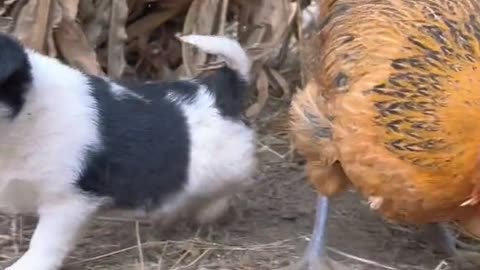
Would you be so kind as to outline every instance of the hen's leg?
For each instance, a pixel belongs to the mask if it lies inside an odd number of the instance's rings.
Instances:
[[[444,224],[438,223],[431,223],[426,226],[426,232],[428,237],[430,241],[437,250],[441,252],[445,253],[449,256],[454,257],[456,253],[455,238],[445,226]]]
[[[445,253],[454,260],[456,265],[459,270],[473,270],[480,269],[480,253],[478,253],[473,251],[457,249],[456,244],[456,239],[452,232],[443,224],[437,223],[427,225],[427,230],[430,234],[431,240],[436,248]]]
[[[320,195],[317,201],[315,223],[313,234],[312,238],[309,243],[303,258],[298,264],[294,265],[291,269],[296,270],[333,270],[337,269],[331,260],[328,258],[326,246],[326,229],[328,217],[329,199],[326,197]]]

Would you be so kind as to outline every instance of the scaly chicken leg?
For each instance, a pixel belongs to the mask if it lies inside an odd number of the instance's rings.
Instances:
[[[444,224],[440,223],[433,223],[428,225],[427,225],[426,229],[431,239],[430,239],[434,245],[439,251],[443,252],[453,259],[456,266],[459,270],[475,270],[480,268],[480,253],[467,249],[460,249],[456,247],[456,238],[448,228]]]
[[[328,216],[329,200],[326,196],[319,195],[317,201],[315,222],[313,234],[302,260],[291,268],[291,270],[338,270],[339,268],[328,258],[326,246],[326,233]]]

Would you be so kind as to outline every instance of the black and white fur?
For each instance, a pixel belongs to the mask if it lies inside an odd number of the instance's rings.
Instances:
[[[32,237],[28,251],[7,270],[57,270],[72,247],[82,228],[100,208],[120,209],[135,215],[164,219],[192,205],[203,206],[195,211],[198,221],[208,221],[219,215],[225,207],[229,196],[251,184],[256,165],[254,131],[245,124],[241,117],[251,64],[246,54],[237,42],[223,37],[191,35],[182,37],[183,41],[191,44],[206,52],[223,56],[228,65],[209,74],[189,80],[139,84],[127,86],[114,83],[106,79],[86,75],[55,60],[22,47],[17,41],[6,35],[0,35],[0,211],[10,213],[38,214],[39,222]]]

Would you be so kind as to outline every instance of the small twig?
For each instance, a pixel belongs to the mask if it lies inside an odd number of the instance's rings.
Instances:
[[[256,151],[258,152],[262,152],[266,151],[270,152],[275,155],[281,159],[285,159],[289,152],[288,152],[285,154],[281,154],[274,150],[270,147],[267,145],[260,142],[258,142],[258,145],[262,147]]]
[[[140,263],[140,269],[143,270],[145,269],[144,258],[142,245],[140,233],[140,226],[138,221],[135,221],[135,231],[137,242],[138,251]]]
[[[443,260],[440,263],[434,270],[445,270],[449,269],[449,266],[447,262]]]
[[[298,37],[298,45],[301,49],[304,46],[305,42],[305,38],[303,35],[302,23],[303,23],[302,9],[300,7],[300,0],[298,0],[297,3],[298,7],[297,9],[296,22]],[[300,71],[301,87],[302,89],[306,84],[306,77],[304,65],[302,65],[302,66],[299,71]],[[304,61],[303,50],[300,50],[300,56],[303,63]]]
[[[222,3],[222,4],[219,17],[219,21],[217,25],[217,34],[220,35],[225,35],[226,21],[227,17],[227,13],[229,4],[229,0],[224,0]]]
[[[173,264],[172,269],[175,269],[177,266],[178,265],[186,258],[186,256],[190,254],[191,252],[192,251],[188,250],[184,252],[177,261]]]
[[[326,248],[336,254],[349,258],[356,261],[362,262],[362,263],[378,267],[389,270],[400,270],[397,268],[391,267],[374,261],[366,259],[356,256],[352,255],[334,248],[328,247]]]
[[[72,262],[67,264],[67,266],[71,266],[89,262],[95,261],[112,256],[126,252],[137,248],[137,245],[129,247],[123,249],[111,252],[94,257],[85,259],[83,260]]]
[[[99,221],[112,222],[127,222],[129,223],[138,221],[139,223],[144,224],[151,224],[151,220],[147,219],[139,219],[124,217],[126,218],[121,217],[107,216],[96,216],[95,219]]]
[[[24,222],[23,222],[24,220],[22,215],[20,215],[18,216],[19,220],[19,237],[18,241],[20,246],[23,244],[24,240],[23,233],[24,235]]]
[[[12,245],[15,256],[16,254],[17,256],[20,252],[20,248],[22,240],[21,236],[20,236],[22,233],[21,228],[23,227],[21,223],[21,216],[17,214],[16,214],[11,217],[10,232],[12,240]]]
[[[202,254],[197,257],[197,258],[187,265],[175,268],[172,269],[175,270],[187,269],[191,267],[197,263],[211,251],[213,249],[206,249]]]

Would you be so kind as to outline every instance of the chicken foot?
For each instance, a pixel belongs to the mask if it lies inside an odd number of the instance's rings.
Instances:
[[[331,260],[330,259],[327,254],[326,237],[326,233],[328,217],[329,200],[326,196],[319,195],[317,201],[314,230],[312,237],[305,252],[303,259],[293,266],[288,269],[291,270],[340,270],[339,265]]]
[[[479,252],[480,252],[480,245],[469,244],[459,240],[458,238],[456,241],[456,245],[459,249],[472,251]]]
[[[449,229],[444,224],[440,223],[434,223],[427,225],[427,231],[430,237],[431,242],[439,251],[443,252],[452,258],[458,270],[473,270],[480,269],[480,253],[476,252],[473,250],[457,248],[456,244],[457,242],[455,237]]]

